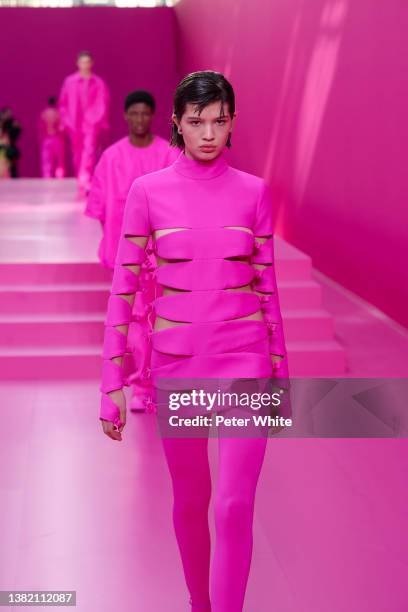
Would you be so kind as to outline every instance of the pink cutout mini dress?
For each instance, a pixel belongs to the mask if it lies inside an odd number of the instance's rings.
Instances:
[[[146,251],[127,238],[141,236],[152,237],[154,251],[158,265],[155,274],[161,294],[153,300],[154,323],[149,332],[151,343],[151,375],[153,386],[158,378],[255,378],[288,377],[288,363],[274,267],[272,205],[270,190],[264,179],[229,166],[224,152],[208,163],[190,159],[182,151],[173,164],[166,168],[138,178],[133,182],[127,198],[105,323],[100,418],[120,424],[119,409],[107,393],[128,384],[126,373],[126,358],[121,365],[111,360],[126,354],[126,335],[116,328],[121,325],[128,325],[131,320],[132,306],[121,295],[136,293],[140,279],[128,266],[140,265],[146,257]],[[272,362],[271,354],[281,357],[277,364]]]

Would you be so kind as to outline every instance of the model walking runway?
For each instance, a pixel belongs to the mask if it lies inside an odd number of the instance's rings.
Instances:
[[[272,202],[266,183],[260,178],[230,167],[224,156],[224,147],[230,143],[235,104],[233,88],[221,74],[209,71],[194,73],[180,83],[175,95],[174,131],[184,136],[179,157],[167,168],[134,180],[127,199],[108,306],[103,354],[104,360],[101,413],[104,431],[114,439],[119,439],[126,421],[121,390],[126,382],[122,358],[126,351],[126,336],[147,242],[152,236],[158,265],[156,279],[164,293],[154,301],[155,324],[152,333],[152,382],[155,387],[159,377],[266,378],[272,376],[288,376],[287,358],[273,262]],[[162,439],[172,480],[174,496],[173,521],[193,610],[211,610],[215,612],[242,612],[252,553],[252,526],[256,487],[268,439],[260,436],[244,439],[220,438],[219,480],[215,501],[216,543],[212,569],[210,574],[210,539],[207,514],[211,491],[206,439]]]

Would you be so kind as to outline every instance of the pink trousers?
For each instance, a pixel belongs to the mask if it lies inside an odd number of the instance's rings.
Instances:
[[[97,130],[91,128],[80,131],[70,133],[70,135],[73,159],[73,163],[79,186],[87,191],[90,187],[91,177],[95,166],[98,141],[98,134]]]
[[[212,561],[210,565],[211,544],[208,517],[209,504],[212,492],[212,486],[208,455],[208,438],[162,437],[162,444],[172,482],[173,494],[172,518],[186,583],[189,592],[192,612],[242,612],[250,569],[253,546],[253,521],[256,487],[263,462],[268,438],[260,436],[248,437],[228,437],[219,434],[218,443],[219,457],[217,487],[214,493],[214,515],[216,538]],[[185,357],[161,353],[153,348],[151,354],[151,368],[159,369],[173,362],[182,363]],[[261,353],[268,351],[268,340],[252,345],[252,349]],[[242,347],[242,353],[249,347]]]
[[[173,486],[173,523],[193,612],[242,612],[253,550],[253,519],[256,488],[264,457],[268,438],[236,438],[218,437],[219,463],[218,481],[214,501],[214,514],[216,537],[211,568],[210,563],[211,546],[208,519],[208,510],[212,487],[207,448],[209,438],[161,438]]]
[[[65,174],[64,145],[63,139],[58,135],[52,135],[44,138],[41,145],[41,165],[43,178],[63,178]]]

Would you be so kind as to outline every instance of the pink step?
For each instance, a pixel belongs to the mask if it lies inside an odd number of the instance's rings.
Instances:
[[[73,262],[63,263],[35,263],[24,262],[20,263],[1,263],[0,276],[1,285],[31,285],[35,283],[42,284],[59,284],[89,282],[102,283],[111,281],[112,273],[109,269],[102,267],[98,262],[90,263]]]
[[[10,348],[0,346],[0,368],[2,380],[35,379],[67,379],[99,377],[101,372],[101,352],[100,345],[77,345],[39,348],[38,346]],[[343,376],[346,366],[344,351],[336,341],[306,342],[293,342],[287,341],[287,346],[290,371],[292,377],[306,377]]]
[[[79,313],[67,312],[33,314],[28,313],[18,314],[0,314],[0,346],[24,346],[34,344],[38,346],[46,346],[71,345],[86,341],[95,344],[103,342],[104,321],[106,315],[105,311]],[[286,340],[326,340],[333,337],[333,325],[332,320],[326,312],[321,310],[311,311],[283,311]]]
[[[73,345],[83,343],[102,344],[103,338],[103,324],[105,313],[95,313],[42,314],[4,315],[0,315],[0,346],[19,347],[17,346],[35,345],[41,347],[65,345]]]
[[[53,283],[38,285],[0,285],[0,314],[58,313],[62,314],[82,312],[101,312],[106,311],[110,287],[110,283],[90,283]]]
[[[87,282],[91,281],[98,282],[111,281],[113,271],[103,267],[96,261],[84,262],[80,261],[50,262],[6,262],[1,264],[1,280],[2,284],[18,285],[23,284],[27,285],[37,281],[41,283],[54,283]],[[305,259],[295,260],[291,259],[276,261],[276,273],[279,281],[288,281],[296,279],[301,281],[310,279],[310,262]]]
[[[282,315],[284,322],[285,336],[288,341],[295,340],[304,341],[329,340],[333,339],[334,333],[334,322],[332,318],[326,311],[321,309],[310,310],[304,309],[300,310],[286,310],[282,308]]]
[[[291,376],[302,377],[311,377],[342,376],[346,372],[347,366],[344,349],[339,343],[334,340],[310,342],[312,341],[288,341],[287,345],[289,368]]]
[[[301,280],[307,280],[311,278],[312,262],[310,257],[285,241],[278,236],[275,236],[274,245],[276,275],[279,281]]]
[[[40,313],[99,312],[106,310],[107,302],[111,285],[110,281],[96,282],[61,283],[6,285],[0,285],[0,313],[6,314],[11,313],[20,314],[33,312]],[[320,285],[314,281],[285,281],[279,283],[279,292],[282,309],[294,309],[300,305],[304,309],[319,309],[321,302],[321,294]]]
[[[100,346],[84,345],[61,346],[55,347],[40,347],[36,346],[12,348],[0,347],[0,362],[1,380],[33,380],[86,379],[93,378],[100,380],[102,364]]]
[[[321,308],[321,290],[320,286],[316,281],[310,280],[299,280],[282,281],[278,278],[277,282],[279,293],[279,299],[282,310],[287,309],[294,309],[298,308],[307,309],[316,309]]]

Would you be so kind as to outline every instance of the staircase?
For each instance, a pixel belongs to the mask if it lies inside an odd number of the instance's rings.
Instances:
[[[111,271],[101,267],[96,258],[99,230],[97,223],[82,214],[84,203],[76,200],[74,180],[67,179],[60,181],[29,180],[4,181],[0,188],[0,239],[2,246],[0,253],[0,380],[30,379],[34,380],[99,378],[101,371],[101,351],[104,322],[111,280]],[[342,348],[335,338],[332,318],[321,306],[320,286],[312,277],[311,259],[277,237],[275,249],[277,274],[291,376],[341,376],[345,370],[345,356]]]
[[[327,311],[322,308],[321,286],[313,278],[312,263],[310,257],[278,237],[275,237],[275,266],[288,355],[289,369],[291,377],[340,377],[344,375],[346,370],[346,364],[345,351],[335,337],[334,320]]]
[[[103,326],[110,283],[110,274],[95,262],[87,264],[68,263],[42,264],[9,264],[0,266],[0,365],[1,379],[11,380],[20,379],[63,379],[99,377],[101,372],[101,347],[103,336]]]

